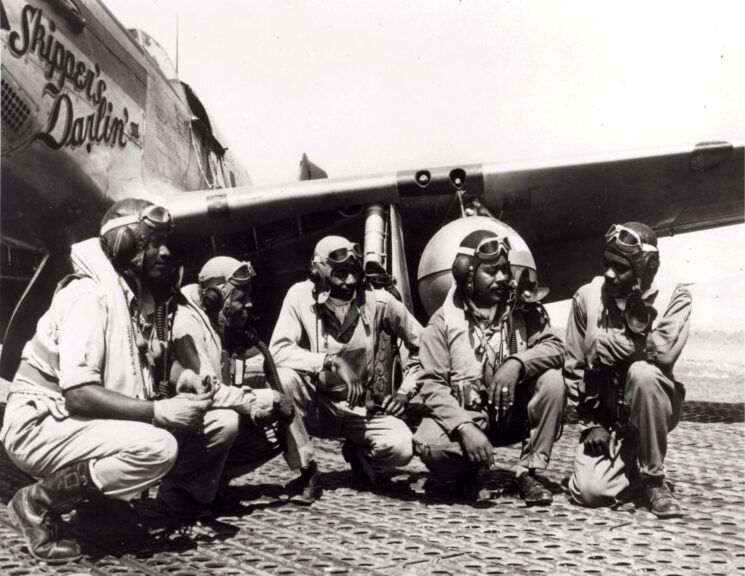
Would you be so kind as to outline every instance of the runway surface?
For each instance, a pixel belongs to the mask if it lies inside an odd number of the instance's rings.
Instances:
[[[567,424],[546,475],[556,499],[551,507],[529,508],[511,491],[512,470],[518,455],[517,447],[496,450],[498,466],[487,473],[477,502],[459,500],[449,485],[431,480],[418,459],[371,492],[354,484],[337,442],[318,442],[324,490],[322,498],[309,509],[279,500],[280,486],[292,477],[281,458],[236,481],[230,495],[237,499],[218,508],[214,519],[192,525],[170,524],[151,499],[136,503],[137,515],[101,509],[99,517],[75,518],[66,526],[82,540],[87,555],[80,562],[54,567],[38,563],[28,553],[18,532],[10,523],[4,505],[0,507],[0,574],[203,575],[450,574],[574,574],[745,575],[745,412],[742,364],[703,359],[684,361],[676,374],[687,386],[688,396],[681,424],[671,433],[666,471],[685,510],[685,517],[661,522],[644,507],[628,504],[616,510],[587,510],[571,504],[563,492],[562,481],[568,475],[579,432],[571,411],[567,411]],[[0,500],[5,504],[17,488],[29,481],[3,455],[0,467]],[[151,531],[143,535],[134,524],[146,519]]]

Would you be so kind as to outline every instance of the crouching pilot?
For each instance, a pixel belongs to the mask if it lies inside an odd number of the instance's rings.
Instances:
[[[351,466],[356,478],[364,482],[377,483],[380,469],[407,465],[413,455],[411,432],[403,421],[382,412],[392,406],[392,398],[384,398],[383,405],[366,416],[356,411],[373,379],[376,344],[382,330],[402,340],[411,354],[405,378],[414,377],[421,326],[402,304],[386,291],[365,287],[360,246],[338,236],[329,236],[317,242],[311,264],[311,279],[292,285],[285,298],[270,344],[284,386],[293,396],[296,411],[286,457],[292,469],[300,469],[300,475],[287,485],[289,499],[300,504],[311,504],[321,491],[311,434],[323,438],[346,438],[342,453]]]
[[[186,512],[190,509],[205,512],[204,504],[213,500],[220,483],[226,486],[230,479],[252,471],[281,452],[277,439],[267,434],[266,428],[279,420],[292,420],[292,400],[268,388],[252,390],[247,386],[231,386],[230,358],[237,347],[244,345],[250,312],[252,283],[255,273],[250,262],[241,262],[231,257],[217,256],[205,263],[198,275],[198,283],[185,286],[182,290],[186,304],[179,307],[174,320],[173,332],[175,359],[174,376],[180,389],[201,393],[212,387],[214,394],[211,407],[205,418],[205,428],[213,420],[219,421],[223,432],[222,449],[207,451],[213,460],[210,464],[204,461],[204,454],[194,453],[205,465],[203,472],[188,481],[199,489],[197,501],[185,491],[183,483],[168,482],[160,489],[165,502],[172,508]]]
[[[430,471],[444,479],[455,480],[465,497],[478,496],[478,471],[494,464],[492,444],[502,445],[523,441],[515,482],[522,497],[528,505],[544,505],[552,503],[552,495],[536,475],[536,471],[547,468],[555,439],[560,430],[565,397],[564,384],[559,369],[563,360],[563,344],[550,330],[547,314],[541,305],[516,302],[511,277],[509,240],[487,229],[470,232],[462,241],[452,267],[455,284],[450,290],[442,307],[434,313],[423,333],[420,354],[422,369],[417,384],[430,416],[423,420],[413,440],[420,457]]]
[[[159,398],[159,384],[167,381],[164,335],[155,333],[156,313],[170,315],[173,309],[165,307],[172,294],[172,267],[168,243],[173,224],[168,211],[143,200],[127,199],[115,203],[104,215],[99,236],[73,245],[71,255],[75,273],[62,280],[46,313],[40,318],[35,335],[26,345],[12,387],[0,436],[12,462],[39,481],[18,491],[7,506],[10,517],[24,534],[28,549],[35,558],[49,562],[67,562],[82,556],[77,541],[61,536],[59,515],[98,495],[123,500],[131,499],[166,476],[178,461],[178,444],[171,431],[199,429],[211,401],[211,394]],[[200,460],[181,467],[183,478],[199,471]]]

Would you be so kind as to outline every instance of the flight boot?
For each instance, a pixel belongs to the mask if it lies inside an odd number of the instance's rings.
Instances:
[[[553,500],[552,494],[531,472],[526,472],[515,478],[515,484],[521,497],[525,502],[527,506],[550,505]]]
[[[162,505],[164,510],[167,515],[174,519],[184,521],[196,521],[211,517],[211,512],[208,505],[198,501],[194,498],[184,489],[170,482],[163,482],[159,488],[156,502]]]
[[[320,476],[316,461],[312,461],[306,466],[301,469],[301,474],[286,484],[284,491],[284,496],[291,502],[300,505],[308,506],[312,505],[321,494],[321,489]]]
[[[35,559],[51,563],[62,563],[77,560],[83,556],[76,540],[63,538],[62,531],[61,516],[89,498],[98,491],[90,476],[89,461],[85,460],[66,466],[56,471],[35,484],[20,489],[9,502],[7,508],[10,519],[21,531],[25,539],[28,550]]]
[[[656,516],[663,519],[679,517],[683,515],[680,505],[672,494],[667,484],[665,483],[664,478],[645,478],[644,485],[644,493],[649,505],[650,511]]]

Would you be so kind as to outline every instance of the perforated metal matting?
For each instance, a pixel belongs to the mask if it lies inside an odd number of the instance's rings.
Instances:
[[[346,574],[475,574],[588,574],[726,575],[745,574],[745,409],[742,403],[687,402],[683,420],[671,436],[666,470],[686,513],[685,518],[660,521],[643,507],[628,504],[619,509],[586,510],[569,503],[560,485],[571,470],[571,460],[578,437],[577,425],[570,418],[546,475],[556,499],[551,507],[529,508],[511,491],[512,470],[518,455],[517,447],[497,450],[498,467],[485,475],[478,502],[458,501],[449,485],[432,480],[417,460],[373,492],[355,487],[336,442],[318,442],[318,457],[325,491],[321,499],[309,509],[279,500],[280,486],[292,477],[281,458],[236,482],[237,502],[220,507],[214,519],[193,525],[174,526],[159,514],[152,500],[138,505],[139,514],[150,519],[151,534],[114,534],[120,523],[116,516],[71,526],[84,544],[86,557],[80,562],[54,567],[37,562],[29,555],[16,529],[10,524],[4,504],[0,509],[0,575],[44,574],[153,575],[183,576],[256,574],[307,575]],[[0,471],[0,497],[5,504],[17,488],[29,481],[3,455]]]

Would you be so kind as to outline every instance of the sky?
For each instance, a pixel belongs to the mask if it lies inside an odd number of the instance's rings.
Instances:
[[[113,0],[105,2],[126,27],[142,29],[156,39],[176,63],[178,27],[178,69],[180,78],[194,87],[229,146],[243,161],[256,185],[296,180],[299,160],[304,152],[332,176],[350,176],[445,165],[594,155],[607,152],[687,146],[710,140],[745,141],[745,54],[741,25],[745,12],[743,2],[567,2],[449,1],[365,2],[278,0],[267,1]],[[663,297],[677,280],[694,283],[694,328],[745,329],[744,225],[739,225],[662,239],[660,279]],[[569,307],[560,303],[551,307],[555,324],[563,325]]]

